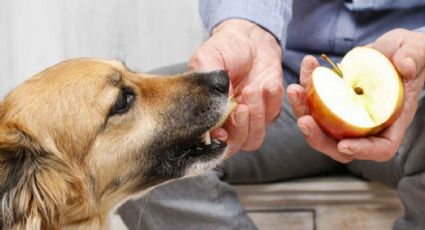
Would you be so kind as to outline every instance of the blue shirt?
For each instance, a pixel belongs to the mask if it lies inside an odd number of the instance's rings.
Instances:
[[[298,0],[294,1],[290,0],[200,0],[200,12],[205,26],[209,32],[222,21],[232,18],[241,18],[256,23],[271,32],[279,41],[284,51],[285,59],[283,64],[285,69],[285,78],[289,83],[298,82],[298,72],[302,58],[307,54],[318,55],[322,53],[326,53],[337,61],[347,52],[355,46],[367,44],[373,41],[384,33],[395,28],[403,28],[425,32],[425,0]]]

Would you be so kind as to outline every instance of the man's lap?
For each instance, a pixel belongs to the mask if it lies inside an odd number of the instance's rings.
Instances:
[[[399,154],[390,161],[383,163],[367,161],[352,161],[347,167],[310,148],[297,128],[295,119],[285,96],[281,114],[277,121],[268,128],[265,141],[261,148],[253,153],[239,153],[232,158],[225,161],[217,172],[210,172],[197,178],[189,178],[175,181],[157,188],[141,200],[129,202],[121,208],[119,212],[130,229],[196,229],[212,227],[216,229],[255,229],[254,225],[245,214],[231,186],[226,182],[235,183],[257,183],[278,181],[316,175],[342,172],[346,168],[354,174],[395,187],[402,176],[409,174],[413,175],[418,172],[424,172],[425,160],[425,144],[421,144],[424,137],[424,106],[421,106],[413,124],[409,129]],[[410,195],[408,189],[403,188],[404,203],[409,202],[415,197]],[[414,186],[421,182],[425,184],[425,176],[405,182]],[[398,221],[401,228],[410,224],[403,221]],[[413,207],[412,212],[423,211],[419,208]],[[172,67],[176,69],[183,69],[180,67]],[[419,202],[425,202],[425,198]]]

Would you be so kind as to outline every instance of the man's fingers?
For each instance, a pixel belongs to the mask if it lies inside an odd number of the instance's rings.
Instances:
[[[402,76],[408,79],[412,78],[424,68],[425,64],[425,44],[423,41],[425,40],[425,36],[423,33],[415,32],[411,32],[407,30],[403,29],[395,29],[385,34],[372,43],[366,46],[376,49],[382,53],[392,61]],[[409,33],[409,36],[406,34]]]
[[[253,151],[259,148],[263,141],[265,134],[265,108],[263,98],[263,92],[262,87],[247,86],[243,92],[244,101],[246,102],[249,107],[249,130],[248,137],[246,141],[242,147],[242,150],[247,151]]]
[[[403,39],[402,33],[403,34],[405,30],[403,29],[397,29],[388,32],[383,35],[377,39],[377,40],[372,43],[367,45],[366,47],[369,47],[377,50],[383,54],[390,59],[391,59],[396,50],[402,45]]]
[[[371,160],[381,162],[389,160],[392,158],[398,149],[403,139],[404,134],[413,117],[410,112],[403,112],[400,116],[392,125],[387,128],[378,136],[373,136],[364,138],[348,139],[344,139],[338,143],[338,149],[340,152],[353,157],[354,159],[365,160]],[[409,103],[403,109],[409,109]]]
[[[297,124],[301,131],[304,135],[305,140],[307,141],[310,146],[319,151],[322,152],[330,157],[335,160],[342,163],[349,163],[354,159],[350,156],[345,154],[340,153],[337,149],[337,144],[336,140],[326,135],[320,128],[310,115],[306,115],[308,116],[303,116],[298,119]]]
[[[341,141],[338,145],[338,151],[339,151],[347,155],[359,160],[372,160],[380,162],[386,161],[391,159],[397,150],[397,146],[394,142],[390,140],[385,138],[372,136],[372,137],[363,138],[355,139],[346,139]]]
[[[273,82],[268,82],[264,87],[264,100],[266,105],[265,107],[266,123],[269,124],[275,121],[279,115],[281,111],[281,107],[283,94],[283,87],[281,83]]]
[[[248,106],[244,105],[238,105],[234,112],[232,114],[230,118],[226,123],[224,127],[228,134],[227,143],[227,147],[225,153],[225,157],[230,157],[239,151],[246,140],[248,136],[249,126],[249,110]]]
[[[309,114],[309,111],[306,99],[305,89],[301,86],[297,84],[290,84],[287,89],[288,99],[292,107],[292,110],[294,114],[297,118]]]
[[[227,141],[228,137],[228,135],[227,131],[223,128],[216,128],[210,131],[211,138],[217,139],[223,141]]]
[[[392,59],[397,69],[404,78],[410,79],[414,78],[418,73],[424,69],[425,63],[425,35],[423,41],[411,41],[402,45],[394,54]],[[423,48],[417,48],[421,46]]]
[[[307,56],[303,58],[300,69],[300,83],[303,87],[307,87],[307,85],[311,77],[311,75],[315,68],[319,66],[319,63],[316,58],[310,55],[307,55]]]

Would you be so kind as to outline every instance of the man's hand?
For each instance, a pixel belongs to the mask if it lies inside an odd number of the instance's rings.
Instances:
[[[188,64],[189,70],[200,71],[208,71],[218,69],[224,69],[229,75],[233,93],[239,104],[222,129],[217,129],[212,132],[212,137],[227,141],[226,155],[230,156],[240,150],[251,151],[258,149],[264,140],[266,125],[274,121],[281,111],[281,103],[283,92],[281,58],[281,49],[275,38],[268,32],[257,25],[244,20],[230,19],[219,24],[213,31],[212,35],[194,54]]]
[[[301,85],[290,85],[287,90],[289,99],[292,105],[293,110],[298,119],[297,124],[304,135],[306,140],[313,148],[326,154],[336,160],[343,163],[347,163],[355,159],[363,160],[386,161],[392,158],[398,150],[403,140],[406,129],[413,120],[417,108],[419,97],[423,89],[425,77],[425,33],[413,32],[402,29],[396,29],[385,34],[368,46],[378,50],[390,59],[402,77],[405,89],[405,100],[403,109],[399,117],[393,124],[378,135],[364,138],[351,138],[338,141],[330,137],[324,133],[310,115],[306,101],[305,88],[310,80],[312,72],[318,65],[318,61],[313,56],[306,56],[302,63],[300,73],[300,79]]]

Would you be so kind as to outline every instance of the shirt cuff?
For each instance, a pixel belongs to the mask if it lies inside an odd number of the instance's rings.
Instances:
[[[423,27],[421,27],[415,30],[417,32],[421,32],[425,33],[425,26]]]
[[[425,5],[423,0],[414,0],[400,1],[378,0],[344,0],[346,6],[349,10],[354,11],[376,10],[379,11],[393,9],[405,9],[415,7],[423,6]]]
[[[287,27],[292,15],[292,0],[200,0],[200,12],[204,25],[210,34],[215,27],[223,21],[233,18],[243,19],[254,23],[269,31],[280,43],[282,47],[285,47]]]

